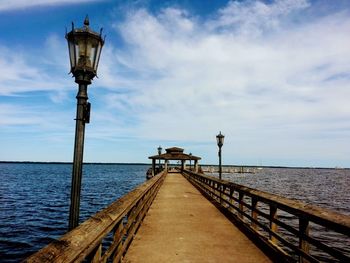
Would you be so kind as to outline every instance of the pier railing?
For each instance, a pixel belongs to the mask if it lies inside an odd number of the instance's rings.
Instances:
[[[350,234],[350,216],[343,215],[335,212],[282,197],[226,181],[185,170],[183,175],[213,201],[230,218],[235,222],[254,240],[288,262],[319,262],[323,261],[338,262],[350,262],[349,240]]]
[[[76,228],[66,234],[61,238],[29,257],[23,262],[38,262],[42,263],[49,262],[63,262],[67,263],[72,262],[120,262],[125,254],[135,234],[147,212],[164,180],[166,174],[162,172],[119,199],[103,210],[96,214]]]

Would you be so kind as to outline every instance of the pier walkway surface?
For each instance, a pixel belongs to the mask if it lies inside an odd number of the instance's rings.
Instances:
[[[141,262],[246,262],[271,262],[271,260],[260,250],[187,180],[179,173],[169,173],[166,178],[147,214],[130,247],[124,259],[124,262],[132,263]]]

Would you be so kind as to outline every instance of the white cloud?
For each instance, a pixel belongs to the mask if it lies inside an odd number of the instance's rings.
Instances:
[[[0,48],[0,66],[2,69],[2,73],[0,77],[0,95],[8,95],[12,93],[20,92],[25,91],[36,89],[45,89],[48,84],[44,82],[43,77],[38,69],[28,64],[24,57],[20,54],[13,52],[6,48]],[[35,87],[31,84],[35,82]]]
[[[8,47],[0,46],[0,66],[2,69],[2,73],[0,76],[0,95],[10,96],[26,92],[40,91],[59,92],[60,96],[54,95],[53,97],[56,102],[59,97],[64,97],[62,92],[67,91],[69,86],[71,83],[68,74],[69,67],[67,63],[68,59],[66,49],[66,44],[61,42],[59,46],[58,41],[56,36],[52,35],[47,40],[45,46],[41,47],[41,50],[32,49],[31,52],[20,47],[14,46]]]
[[[340,161],[350,154],[348,117],[350,113],[348,99],[350,95],[350,50],[347,45],[350,41],[350,21],[349,10],[318,17],[303,19],[303,11],[312,10],[313,5],[306,1],[281,0],[267,4],[259,1],[231,2],[205,22],[184,10],[176,8],[166,8],[155,14],[143,9],[130,12],[124,21],[113,26],[125,43],[122,47],[107,40],[102,52],[98,78],[90,91],[92,105],[92,125],[88,125],[87,139],[116,142],[122,137],[134,138],[133,142],[153,142],[175,143],[200,148],[206,163],[216,157],[215,136],[220,129],[226,136],[225,150],[227,163],[235,163],[238,158],[249,160],[265,157],[271,160],[280,157],[299,159],[325,159],[336,152]],[[64,39],[53,36],[49,37],[42,50],[45,60],[33,62],[33,58],[8,48],[0,47],[0,66],[5,74],[0,74],[0,95],[15,95],[30,91],[48,91],[53,102],[67,101],[67,90],[72,89],[74,83],[68,76],[68,58]],[[11,109],[7,105],[0,114],[8,117],[1,122],[3,126],[21,124],[26,125],[25,118],[35,123],[34,111],[22,118],[16,118],[25,112]],[[42,117],[47,124],[50,113]],[[60,115],[62,123],[69,117]],[[293,23],[294,16],[298,16],[298,23]],[[67,122],[61,131],[68,127]],[[51,131],[55,127],[47,127]]]
[[[251,37],[255,35],[259,35],[267,30],[274,30],[280,26],[281,18],[299,10],[305,9],[310,5],[307,0],[281,0],[273,2],[271,5],[260,1],[244,1],[240,2],[236,1],[230,1],[227,6],[219,10],[218,18],[209,22],[208,26],[212,28],[217,28],[223,30],[228,30],[225,32],[235,32],[240,34],[247,35],[247,37]]]
[[[340,132],[335,135],[334,130],[350,129],[346,122],[350,112],[349,96],[350,68],[350,52],[348,48],[350,24],[348,11],[298,22],[297,24],[290,23],[295,12],[301,12],[306,8],[312,8],[308,1],[276,1],[268,5],[258,1],[232,2],[218,12],[216,19],[202,23],[183,10],[168,8],[155,15],[145,10],[139,10],[130,14],[124,23],[115,26],[128,45],[128,49],[117,53],[116,58],[109,61],[118,67],[128,70],[132,80],[123,84],[132,94],[113,96],[109,104],[117,110],[128,111],[139,118],[138,134],[144,138],[151,139],[189,141],[206,141],[220,129],[239,145],[241,141],[251,140],[252,144],[260,140],[265,141],[265,147],[275,144],[280,144],[282,148],[292,146],[296,139],[306,143],[310,136],[320,136],[320,140],[332,140],[336,136],[343,138],[349,135]],[[244,147],[254,148],[253,144]],[[101,72],[102,83],[104,77]]]
[[[74,116],[73,112],[70,112],[71,109],[59,110],[54,105],[50,105],[40,104],[35,105],[28,103],[26,106],[24,103],[20,104],[12,104],[8,102],[6,103],[0,103],[0,116],[2,116],[0,122],[0,127],[6,128],[17,127],[17,132],[24,133],[34,131],[39,132],[41,136],[44,131],[50,131],[61,132],[66,130],[67,126],[71,126],[70,125]]]
[[[50,6],[68,4],[75,4],[87,2],[101,2],[106,0],[30,0],[32,1],[24,0],[1,0],[0,3],[0,12],[3,11],[18,9],[22,9],[29,8],[37,6]]]
[[[38,125],[42,120],[39,118],[33,116],[32,114],[28,114],[28,109],[25,108],[21,106],[17,106],[9,104],[0,104],[0,116],[2,116],[0,122],[0,127],[3,126],[25,125]]]

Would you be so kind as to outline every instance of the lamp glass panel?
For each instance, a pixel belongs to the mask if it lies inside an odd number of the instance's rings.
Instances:
[[[78,51],[79,49],[78,58],[78,65],[82,67],[84,67],[86,66],[88,61],[87,56],[87,44],[84,38],[79,38],[78,41]]]
[[[96,46],[94,45],[92,45],[89,53],[90,53],[89,59],[90,61],[90,65],[88,66],[93,68],[93,66],[95,63],[95,61],[94,61],[96,58]]]
[[[80,59],[81,57],[85,57],[86,55],[86,44],[83,42],[86,42],[81,40],[78,42],[79,50],[79,55]]]
[[[97,70],[98,58],[98,53],[99,41],[96,39],[94,39],[94,40],[91,53],[92,66],[95,71]]]
[[[75,47],[74,42],[70,41],[68,43],[70,60],[71,66],[71,68],[74,68],[75,66],[75,61],[76,63],[75,56]]]
[[[101,52],[102,44],[100,41],[98,41],[97,46],[96,53],[96,57],[94,63],[94,70],[97,71],[98,66]]]
[[[92,39],[87,36],[86,37],[86,42],[85,59],[86,59],[85,62],[86,63],[85,66],[92,68],[93,66],[93,62],[95,50],[96,50],[94,46],[95,46]]]
[[[79,64],[79,55],[80,53],[79,46],[78,42],[75,42],[75,66],[78,66]]]

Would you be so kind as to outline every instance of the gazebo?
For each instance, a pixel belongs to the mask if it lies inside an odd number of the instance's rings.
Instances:
[[[186,154],[184,153],[184,149],[177,147],[170,147],[172,148],[167,148],[165,153],[152,156],[151,156],[147,158],[152,159],[152,175],[154,176],[156,168],[156,161],[159,160],[164,160],[164,169],[168,170],[168,164],[169,160],[174,160],[181,161],[181,168],[182,172],[186,167],[184,162],[194,160],[194,171],[198,173],[198,161],[202,158],[193,155],[191,154]]]

